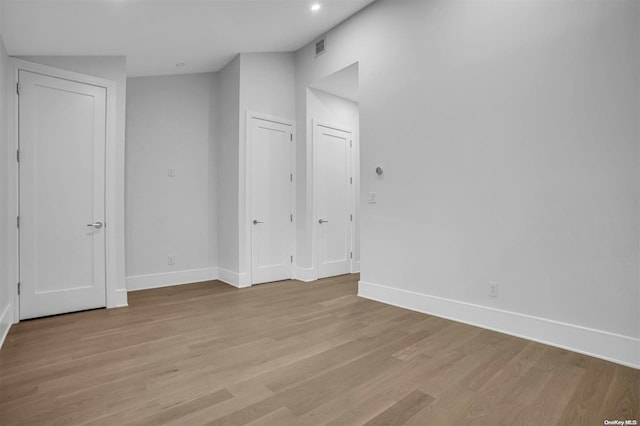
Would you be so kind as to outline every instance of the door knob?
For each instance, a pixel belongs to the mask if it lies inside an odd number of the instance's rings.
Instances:
[[[87,227],[94,227],[96,229],[101,229],[104,225],[105,224],[101,221],[96,221],[96,222],[91,224],[87,224]]]
[[[253,222],[254,225],[261,224],[265,222],[259,221],[256,219],[254,219]]]
[[[330,222],[327,220],[319,219],[318,223],[321,224]]]

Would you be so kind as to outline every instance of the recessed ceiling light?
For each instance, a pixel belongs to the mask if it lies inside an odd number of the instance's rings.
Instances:
[[[321,5],[319,3],[315,3],[311,6],[311,10],[313,11],[317,11],[321,9]]]
[[[176,67],[181,68],[186,66],[186,63],[180,62],[182,63],[178,63],[177,62]]]

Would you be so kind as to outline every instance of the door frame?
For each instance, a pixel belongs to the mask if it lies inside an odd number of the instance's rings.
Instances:
[[[291,252],[294,260],[291,264],[289,276],[293,278],[296,255],[296,141],[296,125],[294,120],[288,119],[254,111],[248,110],[246,112],[244,153],[245,161],[240,163],[245,168],[244,173],[241,171],[240,176],[244,176],[244,185],[240,184],[239,187],[244,194],[240,194],[240,201],[244,200],[244,212],[241,207],[239,217],[240,223],[245,225],[240,228],[244,230],[244,238],[240,238],[240,244],[244,243],[244,259],[239,259],[245,263],[248,278],[245,284],[239,282],[239,287],[248,287],[253,285],[252,238],[252,211],[253,203],[252,198],[253,194],[252,181],[252,164],[253,142],[251,136],[251,119],[257,119],[272,122],[284,125],[290,126],[292,135],[290,158],[291,170],[293,177],[290,189],[290,207],[293,220],[291,223]],[[241,254],[243,249],[241,246],[240,252]]]
[[[318,145],[315,132],[318,125],[324,127],[351,134],[349,167],[349,173],[354,181],[349,185],[348,196],[353,219],[350,223],[349,238],[350,253],[354,254],[355,233],[356,213],[356,192],[357,180],[353,145],[354,131],[347,126],[322,121],[312,117],[311,122],[312,163],[313,194],[312,197],[312,255],[313,269],[315,272],[315,279],[319,279],[319,252],[318,247],[320,230],[318,224],[319,217],[318,208],[319,204],[318,195],[317,153]],[[349,263],[349,272],[354,274],[356,269],[355,265],[356,259],[352,256]]]
[[[122,195],[122,189],[118,187],[118,163],[116,141],[116,82],[114,81],[43,65],[19,59],[12,58],[14,73],[13,81],[17,87],[20,70],[105,88],[106,92],[105,183],[105,274],[106,308],[112,308],[126,305],[126,289],[124,289],[124,265],[120,265],[123,255],[118,251],[124,247],[124,227],[114,225],[121,222],[123,217],[122,203],[118,202]],[[13,183],[9,185],[13,193],[8,195],[13,204],[10,208],[9,229],[14,230],[10,240],[15,258],[13,264],[13,282],[17,284],[20,280],[19,233],[15,221],[19,214],[19,205],[20,189],[18,161],[9,161],[10,174],[13,178]],[[13,150],[17,153],[19,146],[19,96],[14,87],[13,104]],[[13,308],[14,323],[19,323],[20,298],[16,286],[14,291]],[[121,303],[123,291],[125,295],[125,302]]]

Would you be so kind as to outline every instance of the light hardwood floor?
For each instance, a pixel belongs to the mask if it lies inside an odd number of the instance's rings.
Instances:
[[[217,281],[129,293],[129,308],[92,311],[22,322],[13,327],[0,354],[0,424],[121,425],[131,424],[296,425],[521,425],[583,424],[602,425],[604,420],[640,419],[639,372],[616,364],[494,332],[357,298],[357,276],[343,276],[308,284],[288,281],[239,290]]]

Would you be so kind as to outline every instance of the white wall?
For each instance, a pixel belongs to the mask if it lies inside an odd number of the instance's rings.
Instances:
[[[217,113],[218,129],[218,171],[217,175],[218,187],[218,237],[217,241],[218,251],[218,263],[221,279],[225,274],[232,276],[224,279],[232,281],[237,279],[239,260],[239,224],[238,217],[239,200],[238,196],[239,162],[240,100],[240,56],[238,55],[218,73],[219,85],[219,97]]]
[[[357,269],[359,268],[360,258],[360,245],[359,216],[360,205],[359,200],[360,188],[359,155],[360,157],[359,140],[359,107],[358,103],[328,93],[317,89],[307,89],[307,115],[306,120],[307,136],[308,140],[312,138],[312,119],[325,123],[331,124],[343,129],[350,130],[352,134],[353,146],[352,150],[353,162],[354,189],[357,200],[354,204],[354,223],[355,233],[353,254]]]
[[[129,290],[154,284],[148,281],[140,281],[148,275],[172,273],[174,280],[178,273],[189,275],[191,271],[217,267],[217,219],[217,186],[212,176],[216,175],[215,152],[215,129],[210,118],[215,114],[214,103],[216,76],[213,72],[172,76],[131,78],[127,80],[126,215],[126,266]],[[173,256],[173,265],[168,264],[168,256]],[[175,172],[173,177],[169,177],[169,168]]]
[[[287,53],[244,53],[240,54],[241,64],[241,83],[240,100],[241,112],[248,110],[287,119],[293,119],[295,115],[295,55],[292,51]],[[246,118],[243,113],[243,123]],[[247,129],[241,127],[244,131]]]
[[[126,72],[126,56],[15,56],[20,59],[41,64],[110,80],[116,82],[116,133],[115,137],[116,179],[115,189],[117,196],[116,208],[117,212],[115,221],[107,225],[117,229],[116,234],[124,233],[125,223],[124,213],[125,183],[125,128],[126,106],[126,89],[127,85]],[[117,288],[122,298],[119,304],[126,304],[125,263],[125,241],[117,241],[116,252],[118,256],[116,260],[117,268]]]
[[[13,160],[13,144],[9,131],[10,125],[9,105],[15,97],[10,96],[13,78],[6,50],[2,38],[2,30],[0,26],[0,348],[13,319],[13,300],[16,289],[15,277],[15,256],[12,243],[15,233],[11,207],[13,204],[10,200],[10,186],[13,182],[13,177],[9,175],[10,171],[9,162]],[[0,1],[0,22],[2,22],[2,6]]]
[[[636,366],[640,365],[639,212],[639,119],[639,2],[439,1],[381,1],[376,2],[327,34],[327,52],[315,59],[312,43],[297,52],[297,118],[300,135],[306,114],[305,87],[328,74],[358,61],[360,74],[361,161],[362,195],[376,191],[378,204],[361,203],[361,295],[558,345]],[[309,140],[298,148],[299,193],[309,189]],[[309,206],[299,196],[298,213],[309,223]],[[499,298],[488,298],[488,281],[499,283]],[[376,165],[386,169],[383,179],[374,174]]]
[[[245,219],[240,222],[239,235],[240,244],[239,249],[239,274],[247,280],[250,267],[250,219],[246,207],[246,184],[245,175],[246,155],[245,151],[246,139],[246,112],[250,111],[293,121],[295,120],[295,56],[293,52],[287,53],[241,53],[240,58],[240,119],[239,152],[240,171],[239,178],[239,217]]]

